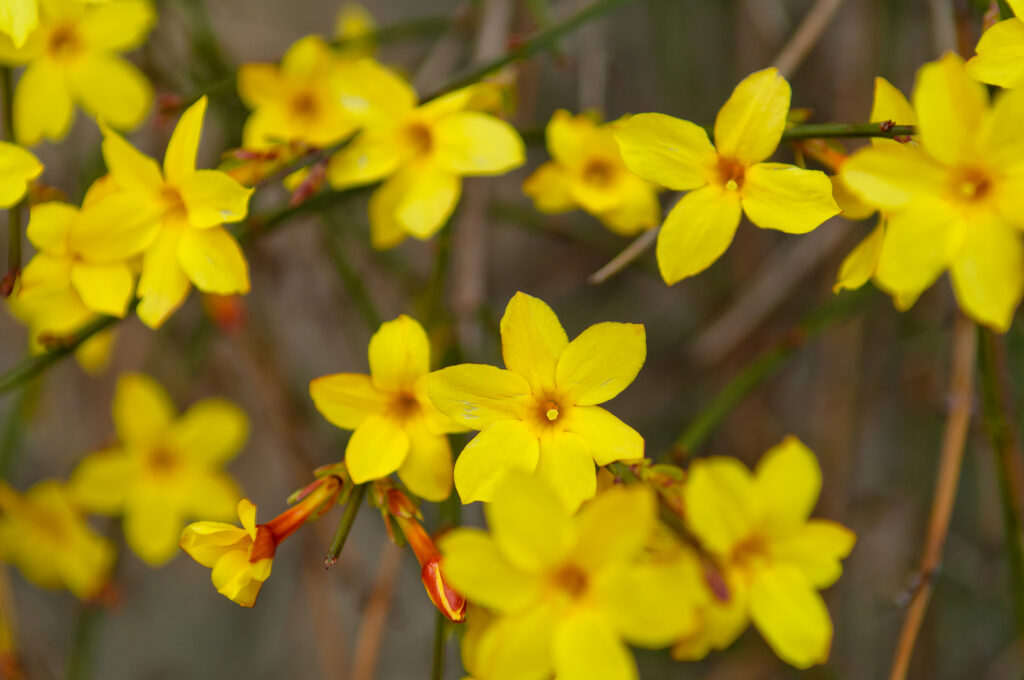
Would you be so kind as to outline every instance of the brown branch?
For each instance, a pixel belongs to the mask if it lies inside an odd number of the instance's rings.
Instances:
[[[844,0],[819,0],[806,15],[803,21],[772,63],[787,79],[797,69],[820,38],[842,4]]]
[[[378,575],[362,618],[357,635],[355,655],[351,675],[351,680],[371,680],[375,677],[376,667],[383,638],[384,627],[389,613],[401,562],[402,550],[388,540],[382,549],[378,569]]]

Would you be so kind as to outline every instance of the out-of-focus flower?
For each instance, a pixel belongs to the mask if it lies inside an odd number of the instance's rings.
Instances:
[[[113,224],[151,234],[151,241],[145,250],[137,293],[139,297],[138,316],[148,327],[158,328],[185,300],[193,283],[203,292],[225,295],[248,292],[250,286],[247,262],[237,242],[221,224],[240,221],[246,218],[251,191],[225,173],[215,170],[197,170],[195,165],[207,100],[205,95],[184,112],[171,137],[164,157],[163,172],[153,159],[141,153],[110,128],[104,126],[103,154],[111,177],[119,191],[100,201],[84,217],[92,229],[99,231]]]
[[[26,579],[42,587],[56,589],[66,588],[79,598],[85,600],[95,597],[107,583],[115,556],[115,550],[110,541],[93,530],[74,504],[68,491],[57,480],[48,480],[38,483],[22,495],[0,480],[0,559],[17,566]]]
[[[0,141],[0,208],[9,208],[19,202],[26,194],[29,182],[38,177],[43,171],[43,166],[31,152],[15,144]]]
[[[363,129],[350,144],[332,156],[328,169],[328,180],[336,190],[386,180],[373,194],[370,201],[371,240],[375,248],[384,249],[396,246],[410,236],[425,240],[434,235],[452,214],[460,196],[463,176],[500,175],[524,163],[523,141],[512,126],[496,117],[477,110],[482,100],[490,100],[494,87],[484,83],[449,93],[417,106],[417,95],[410,85],[384,68],[367,71],[351,87],[366,93],[367,101],[373,102],[373,115],[366,117]]]
[[[337,12],[335,26],[335,36],[342,44],[339,48],[339,54],[344,58],[352,59],[372,56],[375,51],[375,43],[372,35],[376,30],[376,23],[372,15],[361,5],[357,3],[347,3]]]
[[[645,548],[656,525],[656,504],[652,493],[642,485],[609,488],[589,503],[573,518],[551,488],[537,477],[513,474],[495,491],[492,502],[484,507],[491,533],[479,529],[457,528],[439,540],[446,577],[475,604],[489,609],[496,616],[474,642],[472,665],[477,677],[495,680],[550,677],[611,680],[637,678],[635,663],[625,643],[652,648],[662,647],[689,631],[694,624],[690,582],[680,577],[675,564],[648,561]]]
[[[743,212],[756,226],[799,234],[811,231],[840,211],[832,196],[831,184],[826,174],[786,164],[763,162],[776,151],[784,131],[791,98],[790,86],[776,68],[769,68],[752,74],[739,83],[716,117],[713,146],[702,126],[655,112],[635,115],[615,132],[627,167],[641,177],[673,190],[689,191],[667,215],[658,238],[656,255],[663,278],[669,285],[705,270],[723,254],[733,239]]]
[[[597,217],[611,230],[626,237],[657,225],[661,219],[661,210],[656,187],[631,172],[624,163],[614,134],[618,122],[600,125],[588,114],[574,116],[566,110],[558,110],[546,127],[547,148],[553,160],[542,164],[523,184],[523,192],[532,198],[536,209],[545,213],[560,213],[580,208]]]
[[[403,314],[396,319],[382,324],[370,341],[368,350],[370,374],[340,373],[317,378],[310,383],[310,394],[318,410],[333,424],[344,429],[354,430],[346,448],[345,463],[352,480],[356,484],[383,478],[397,471],[399,477],[414,494],[430,501],[444,500],[450,495],[452,482],[452,456],[446,433],[465,431],[463,427],[436,409],[427,394],[427,380],[430,367],[430,347],[428,338],[420,323]]]
[[[1020,232],[1024,225],[1024,127],[1024,89],[1006,91],[991,107],[985,87],[969,77],[960,58],[952,53],[919,69],[913,100],[918,122],[919,145],[878,144],[858,151],[840,168],[844,183],[865,201],[881,209],[888,217],[873,279],[896,298],[898,306],[907,307],[944,272],[949,269],[958,304],[971,318],[1000,332],[1007,330],[1024,291],[1024,252]]]
[[[818,590],[832,585],[842,573],[841,559],[848,555],[856,540],[853,532],[835,522],[808,518],[821,492],[821,470],[813,453],[797,439],[790,436],[763,456],[753,474],[738,460],[724,456],[697,460],[690,466],[683,492],[686,524],[705,550],[718,560],[729,596],[729,607],[709,610],[723,635],[702,644],[723,648],[743,630],[736,623],[738,608],[747,613],[779,658],[801,669],[827,660],[832,638],[832,621]],[[684,642],[677,649],[678,657],[697,656],[701,648]]]
[[[486,365],[466,364],[445,368],[430,374],[429,396],[439,410],[466,427],[480,431],[462,452],[455,464],[454,481],[463,503],[491,500],[498,486],[513,471],[533,473],[547,481],[568,508],[574,509],[596,492],[595,462],[599,467],[618,460],[643,458],[644,444],[641,435],[599,405],[615,397],[632,382],[646,359],[645,331],[643,325],[609,322],[592,325],[570,343],[553,310],[542,301],[519,291],[510,301],[500,324],[505,370]]]
[[[152,379],[140,374],[124,374],[119,377],[112,406],[113,418],[121,444],[89,455],[76,468],[68,485],[75,498],[85,509],[105,514],[123,514],[125,539],[134,552],[152,566],[160,566],[174,556],[183,524],[187,517],[230,518],[240,494],[235,481],[222,470],[223,465],[237,455],[248,435],[248,419],[240,408],[224,399],[210,398],[198,402],[179,418],[166,391]]]
[[[139,69],[118,54],[142,45],[155,23],[156,15],[148,0],[121,0],[96,5],[84,4],[78,0],[41,0],[38,25],[19,48],[6,35],[0,35],[0,61],[7,64],[27,64],[17,85],[14,104],[14,127],[19,142],[32,146],[44,137],[52,141],[63,140],[71,126],[76,103],[91,115],[118,129],[132,129],[140,123],[150,108],[153,98],[152,86]]]
[[[264,582],[269,578],[273,561],[278,545],[307,521],[317,517],[333,505],[341,488],[341,479],[335,476],[327,476],[313,483],[304,490],[305,496],[295,505],[265,524],[256,524],[256,506],[245,498],[238,502],[237,512],[242,527],[215,521],[199,521],[187,525],[181,534],[180,547],[196,561],[212,570],[211,579],[218,592],[241,606],[252,607]]]
[[[1024,0],[1006,0],[1016,16],[997,23],[984,32],[976,47],[976,55],[967,62],[966,67],[968,74],[976,80],[1005,88],[1016,88],[1024,85]]]

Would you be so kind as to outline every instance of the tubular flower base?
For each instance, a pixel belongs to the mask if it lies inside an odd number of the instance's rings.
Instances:
[[[266,524],[256,524],[256,506],[246,499],[239,501],[237,509],[242,528],[219,522],[203,521],[190,524],[183,531],[179,546],[199,563],[212,569],[211,580],[219,593],[244,607],[253,607],[263,583],[269,578],[273,559],[279,544],[307,521],[315,518],[333,506],[341,490],[342,480],[334,475],[316,481],[304,490],[302,500]]]

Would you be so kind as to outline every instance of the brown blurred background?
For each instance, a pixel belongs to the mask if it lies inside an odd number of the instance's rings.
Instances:
[[[659,280],[651,254],[601,286],[585,280],[627,244],[582,212],[549,218],[534,212],[518,188],[530,170],[547,157],[539,132],[555,109],[602,108],[609,119],[629,112],[660,111],[708,124],[739,78],[774,61],[814,4],[811,0],[634,0],[514,69],[520,92],[514,124],[529,133],[529,165],[503,178],[470,180],[446,236],[379,254],[368,247],[365,193],[331,204],[328,222],[307,215],[247,244],[254,282],[243,330],[222,334],[205,317],[197,293],[164,329],[152,333],[133,320],[121,324],[111,369],[96,378],[65,360],[21,393],[0,398],[11,482],[23,489],[44,477],[66,477],[81,456],[112,440],[109,405],[118,371],[145,370],[165,384],[181,407],[215,393],[238,401],[253,418],[252,438],[230,469],[266,519],[283,509],[286,496],[305,482],[312,467],[341,459],[346,436],[313,411],[306,386],[311,378],[337,371],[365,372],[368,327],[338,274],[332,251],[355,269],[386,319],[405,311],[428,323],[441,348],[455,326],[464,359],[498,364],[497,318],[515,290],[524,290],[551,303],[572,337],[591,323],[607,320],[642,322],[647,326],[648,360],[638,379],[610,408],[646,436],[649,456],[662,455],[711,395],[809,312],[828,300],[840,260],[871,225],[832,220],[807,237],[792,237],[743,225],[729,253],[707,272],[669,289]],[[946,403],[951,295],[944,279],[905,315],[877,294],[859,314],[808,345],[742,404],[697,453],[733,455],[750,462],[789,432],[799,436],[820,456],[826,477],[818,514],[850,525],[860,535],[841,582],[826,593],[837,629],[829,665],[806,672],[811,678],[877,679],[887,672],[921,546]],[[364,508],[338,566],[325,572],[321,563],[340,510],[283,545],[256,608],[245,611],[214,592],[208,571],[182,556],[156,572],[126,551],[117,572],[121,601],[93,627],[94,678],[428,678],[434,619],[411,554],[389,548],[378,515]],[[1023,670],[1015,638],[992,452],[981,428],[972,433],[946,555],[911,671],[914,678],[1021,678]],[[954,0],[845,0],[817,43],[791,73],[794,106],[812,108],[814,121],[867,121],[875,75],[883,75],[909,94],[916,68],[955,42],[958,27],[973,46],[981,11]],[[308,33],[330,33],[338,3],[325,0],[161,0],[159,26],[137,58],[160,90],[192,94],[223,82],[223,66],[279,58],[291,42]],[[456,19],[447,29],[426,21],[427,30],[380,47],[379,56],[428,92],[475,58],[503,53],[509,36],[529,35],[538,25],[527,6],[546,8],[556,20],[593,1],[372,0],[365,5],[381,27],[425,17]],[[38,591],[12,572],[21,649],[31,678],[63,677],[80,607],[69,594]],[[795,676],[751,630],[731,648],[698,664],[674,664],[665,652],[638,652],[643,678],[782,678]],[[48,180],[76,200],[102,169],[94,123],[80,117],[68,142],[40,149]],[[244,111],[230,87],[216,87],[201,156],[207,167],[239,138]],[[24,354],[25,332],[5,314],[0,319],[0,371]],[[442,310],[431,309],[432,272],[439,247],[452,248]],[[132,138],[152,154],[162,149],[171,127],[153,118]],[[288,200],[282,192],[268,189],[254,200],[253,214],[265,214]],[[1021,366],[1024,338],[1016,328],[1008,335],[1011,362]],[[455,642],[449,645],[447,678],[461,678]],[[204,45],[206,14],[224,63]],[[464,521],[480,522],[479,508],[469,507]]]

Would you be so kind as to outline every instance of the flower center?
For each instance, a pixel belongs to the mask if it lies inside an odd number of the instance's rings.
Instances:
[[[161,191],[161,198],[164,204],[164,218],[170,218],[187,219],[187,209],[181,195],[177,189],[173,187],[165,185]]]
[[[430,129],[423,123],[416,122],[408,125],[405,129],[405,135],[408,142],[413,149],[416,155],[424,156],[430,153],[433,147],[433,135]]]
[[[953,193],[956,199],[967,202],[975,202],[983,200],[992,191],[992,179],[987,173],[976,168],[966,168],[955,174],[953,181]]]
[[[718,175],[721,183],[728,191],[736,191],[743,187],[745,171],[745,166],[734,159],[719,157],[718,164]]]
[[[420,410],[419,402],[414,394],[410,392],[404,391],[395,395],[391,405],[392,413],[397,417],[401,419],[405,419],[417,414]]]
[[[553,581],[556,587],[566,593],[573,599],[578,599],[586,592],[588,584],[587,574],[578,567],[574,565],[565,565],[554,574]]]
[[[318,111],[317,101],[311,92],[307,91],[303,91],[293,98],[291,102],[292,111],[295,116],[301,118],[310,119],[315,118]]]
[[[78,34],[73,24],[62,24],[55,27],[50,33],[47,40],[46,49],[49,54],[56,59],[61,60],[66,60],[74,56],[81,51],[82,44]]]
[[[741,568],[748,569],[767,560],[769,556],[769,547],[765,540],[759,535],[756,534],[749,537],[734,548],[732,555],[732,561]]]
[[[610,185],[614,177],[614,170],[611,165],[607,160],[598,158],[589,160],[583,170],[583,178],[586,183],[601,187],[606,187]]]
[[[560,413],[560,408],[558,403],[552,399],[547,399],[540,402],[539,410],[542,415],[541,419],[542,421],[554,422],[558,420]]]
[[[147,458],[147,465],[150,471],[158,475],[168,475],[175,471],[179,466],[179,458],[171,451],[163,447],[158,446],[150,451]]]

